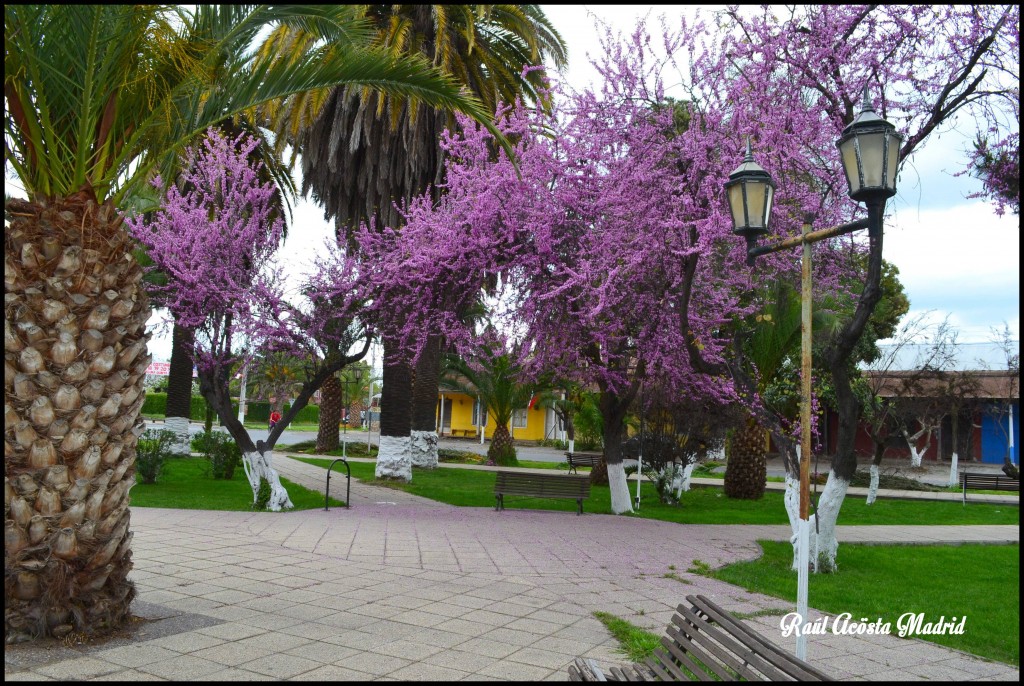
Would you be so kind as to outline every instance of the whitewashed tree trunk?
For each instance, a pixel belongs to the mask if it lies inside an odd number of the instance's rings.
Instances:
[[[927,439],[923,449],[919,451],[917,447],[917,440],[926,432],[922,430],[911,436],[905,431],[902,432],[911,452],[911,468],[921,468],[922,458],[927,451],[928,443]],[[928,438],[930,441],[930,431]]]
[[[674,465],[676,470],[672,486],[675,490],[676,499],[678,500],[682,492],[689,492],[691,485],[691,479],[692,473],[695,467],[695,463],[689,463],[680,469],[678,465]]]
[[[628,485],[625,474],[623,463],[607,464],[607,471],[609,483],[611,499],[611,509],[614,514],[620,514],[633,511]]]
[[[569,439],[568,444],[568,452],[573,453],[574,451],[574,439]]]
[[[784,505],[789,521],[791,528],[791,536],[790,540],[793,548],[793,556],[792,569],[797,571],[798,567],[797,557],[798,553],[798,531],[800,496],[800,483],[798,479],[794,479],[791,475],[787,474],[785,478]],[[811,529],[813,536],[813,526]]]
[[[958,486],[958,455],[955,450],[952,454],[949,479],[949,486],[954,487]]]
[[[294,507],[286,490],[281,483],[278,472],[271,466],[272,460],[272,452],[268,451],[261,453],[257,451],[243,452],[243,468],[252,489],[255,503],[258,495],[261,479],[265,479],[269,484],[271,491],[270,498],[267,504],[267,510],[276,511]]]
[[[412,478],[412,457],[410,443],[410,437],[399,437],[382,435],[379,440],[379,448],[374,476],[379,479],[397,479],[409,483]]]
[[[411,455],[411,465],[418,467],[432,469],[438,467],[438,434],[433,431],[426,431],[412,430],[409,439]]]
[[[875,502],[879,485],[880,470],[878,465],[872,464],[869,469],[870,475],[870,482],[866,502],[867,505],[871,505]]]
[[[189,432],[189,419],[182,417],[165,417],[164,430],[173,431],[176,437],[174,442],[170,445],[170,451],[176,455],[187,456],[191,454],[191,440]]]
[[[816,571],[825,572],[834,572],[836,568],[836,559],[838,548],[838,543],[835,530],[839,512],[849,486],[849,481],[839,478],[831,469],[826,484],[819,498],[816,515],[810,518],[811,524],[810,549],[813,558],[813,552],[817,550],[818,562]]]

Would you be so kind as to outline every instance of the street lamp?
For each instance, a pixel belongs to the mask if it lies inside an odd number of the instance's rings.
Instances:
[[[351,373],[352,379],[344,379],[340,382],[345,386],[345,398],[346,402],[345,409],[345,421],[343,425],[343,457],[347,457],[347,428],[349,420],[349,400],[350,396],[347,390],[347,386],[351,383],[357,386],[360,382],[362,372],[361,368],[355,367]]]
[[[735,234],[745,239],[747,246],[747,264],[753,266],[755,257],[802,245],[801,403],[800,494],[797,561],[798,569],[797,609],[802,627],[807,620],[807,584],[809,550],[809,478],[811,439],[811,243],[866,228],[872,236],[881,234],[884,202],[896,192],[896,174],[902,135],[896,132],[895,127],[875,114],[865,86],[861,113],[845,129],[837,142],[851,199],[867,204],[868,218],[812,232],[813,214],[806,213],[800,236],[783,240],[770,245],[757,246],[758,239],[767,233],[775,186],[769,174],[754,162],[748,136],[745,160],[730,176],[725,186]],[[797,639],[797,658],[806,659],[807,638],[801,630]]]

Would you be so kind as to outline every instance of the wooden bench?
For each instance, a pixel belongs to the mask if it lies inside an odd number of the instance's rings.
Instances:
[[[569,468],[569,472],[578,474],[577,467],[589,467],[593,468],[597,466],[603,458],[603,453],[566,452],[565,454]]]
[[[590,480],[588,476],[571,476],[554,473],[544,474],[515,471],[497,471],[495,485],[496,511],[504,509],[504,495],[511,495],[547,498],[567,498],[576,500],[578,505],[578,515],[583,513],[583,500],[589,496]]]
[[[474,426],[473,428],[458,428],[450,429],[450,435],[455,436],[462,435],[466,437],[475,437],[478,435],[477,430]]]
[[[661,646],[643,664],[611,668],[608,677],[593,660],[578,658],[568,668],[570,681],[678,681],[715,680],[732,681],[743,680],[776,681],[784,680],[813,681],[832,680],[829,676],[783,650],[734,618],[726,611],[701,595],[686,596],[691,608],[681,604],[661,640]]]
[[[961,484],[963,496],[963,503],[966,504],[966,493],[968,488],[983,490],[1014,491],[1020,492],[1019,479],[1014,479],[1002,474],[980,473],[974,473],[965,471],[961,473]]]

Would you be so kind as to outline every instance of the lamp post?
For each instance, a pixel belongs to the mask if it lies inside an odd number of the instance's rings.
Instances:
[[[347,427],[349,420],[349,410],[350,396],[347,391],[347,388],[350,383],[356,385],[357,389],[360,382],[362,370],[357,367],[352,370],[351,379],[344,379],[340,382],[345,386],[345,421],[343,425],[343,457],[347,457]]]
[[[800,485],[797,562],[798,568],[797,610],[801,626],[807,621],[807,593],[809,546],[809,472],[811,451],[811,245],[816,242],[866,228],[871,236],[880,235],[885,201],[896,192],[895,184],[900,145],[903,139],[894,126],[875,114],[865,86],[861,111],[836,142],[852,199],[867,204],[868,218],[812,232],[813,214],[805,214],[801,235],[764,246],[757,246],[758,238],[767,234],[775,187],[770,175],[754,161],[748,136],[744,161],[730,176],[725,186],[735,234],[744,238],[747,245],[747,264],[753,266],[755,257],[802,245],[801,284],[801,402],[800,407],[801,441],[799,450],[800,468]],[[807,638],[801,630],[797,639],[797,658],[806,659]]]

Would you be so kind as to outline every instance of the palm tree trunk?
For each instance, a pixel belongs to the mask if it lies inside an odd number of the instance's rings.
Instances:
[[[127,577],[131,568],[128,493],[135,481],[135,430],[141,432],[145,372],[150,362],[146,324],[151,312],[142,284],[142,269],[132,255],[132,244],[112,203],[97,205],[89,193],[35,203],[11,198],[5,204],[10,227],[5,233],[5,421],[8,428],[5,455],[7,517],[5,525],[5,633],[8,644],[39,636],[63,637],[72,632],[94,633],[118,627],[127,622],[136,587]]]
[[[412,464],[417,467],[436,468],[438,464],[437,441],[437,408],[441,361],[441,336],[431,336],[416,366],[412,397],[410,445],[412,453]]]
[[[514,444],[514,440],[506,424],[499,424],[496,428],[492,436],[491,443],[488,449],[487,456],[489,461],[497,465],[506,466],[518,466],[518,461]]]
[[[336,375],[331,375],[325,381],[320,390],[321,397],[318,430],[316,442],[316,451],[322,454],[337,449],[339,445],[339,430],[342,400],[341,393],[341,384]]]
[[[727,497],[733,498],[757,500],[763,497],[766,487],[766,432],[753,417],[748,417],[743,427],[737,430],[729,444],[724,483],[724,491]]]
[[[384,349],[382,373],[380,440],[375,475],[379,479],[393,479],[408,482],[412,479],[412,465],[410,449],[412,373],[410,366],[404,361],[398,353],[399,346],[393,341],[383,340]]]
[[[190,453],[189,423],[191,411],[192,381],[193,364],[191,354],[193,339],[193,333],[175,322],[173,327],[172,346],[167,387],[167,399],[165,421],[165,428],[175,432],[177,438],[172,447],[173,453],[186,455]]]

